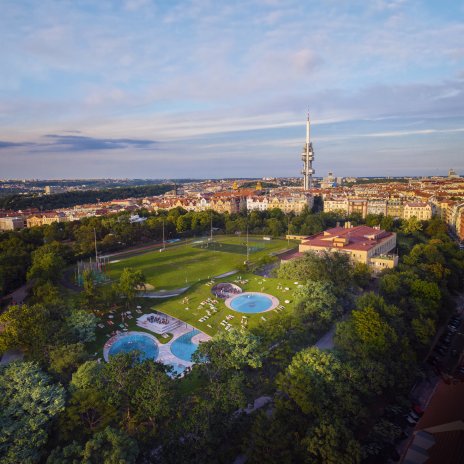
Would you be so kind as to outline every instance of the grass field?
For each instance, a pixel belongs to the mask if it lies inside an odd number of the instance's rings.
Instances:
[[[128,330],[143,331],[153,335],[153,333],[136,325],[136,318],[141,316],[134,311],[136,306],[141,306],[142,313],[146,314],[151,313],[155,310],[171,315],[189,324],[210,335],[226,330],[220,323],[229,315],[235,316],[228,321],[233,327],[237,328],[241,326],[242,313],[236,312],[226,307],[223,300],[218,298],[217,311],[203,323],[198,320],[206,315],[207,306],[201,308],[200,303],[208,298],[214,298],[211,292],[212,287],[206,285],[207,281],[203,281],[194,285],[186,292],[179,296],[163,299],[137,298],[132,309],[133,319],[122,318],[120,313],[125,310],[122,306],[115,310],[113,322],[117,325],[110,326],[106,323],[107,317],[103,316],[101,321],[105,327],[97,329],[97,340],[89,345],[88,349],[92,354],[95,350],[97,357],[101,357],[103,346],[112,332],[119,328],[118,324],[125,322],[128,326]],[[248,280],[247,284],[238,284],[245,291],[261,291],[272,295],[278,298],[281,304],[285,307],[284,311],[293,311],[294,305],[293,290],[297,287],[294,282],[271,278],[264,278],[254,274],[240,273],[241,280]],[[247,315],[249,329],[260,324],[265,324],[278,314],[274,309],[267,312]],[[232,282],[238,278],[238,274],[221,279],[216,279],[215,282]],[[162,344],[170,341],[154,334]],[[184,297],[188,297],[188,302],[184,302]]]
[[[247,317],[249,328],[265,323],[278,313],[273,310],[261,313],[251,314],[242,314],[227,308],[223,300],[218,298],[217,311],[204,322],[198,320],[207,315],[208,306],[201,307],[200,303],[208,298],[214,298],[211,292],[211,286],[206,285],[207,281],[197,284],[182,295],[164,300],[153,300],[153,309],[168,314],[188,323],[208,334],[213,335],[219,331],[225,330],[221,323],[229,314],[235,316],[228,321],[233,327],[240,328],[242,315]],[[249,282],[245,284],[236,283],[245,291],[252,291],[268,293],[278,298],[281,305],[285,306],[285,311],[293,311],[294,304],[293,291],[296,287],[294,282],[273,278],[265,278],[252,274],[240,273],[241,279]],[[238,278],[238,274],[221,279],[216,279],[215,282],[232,282]],[[188,302],[183,302],[185,297],[188,297]]]
[[[175,317],[211,335],[225,329],[220,323],[230,314],[235,316],[228,321],[233,327],[240,327],[243,314],[234,312],[226,307],[223,300],[218,299],[217,310],[205,323],[198,320],[206,315],[206,307],[201,307],[200,303],[208,298],[214,298],[211,292],[211,286],[206,285],[212,277],[234,270],[243,263],[246,250],[243,237],[215,237],[214,243],[206,247],[207,239],[200,244],[198,240],[169,247],[164,252],[154,251],[136,255],[111,264],[110,277],[116,280],[124,268],[129,267],[143,270],[147,282],[155,287],[155,291],[162,289],[173,289],[190,286],[188,290],[180,296],[162,299],[137,298],[133,311],[138,304],[144,314],[157,310]],[[268,293],[278,298],[287,311],[293,310],[293,291],[296,283],[270,278],[265,278],[249,273],[242,273],[215,280],[217,282],[234,281],[239,276],[248,283],[240,285],[244,291],[259,291]],[[286,240],[267,241],[254,237],[249,240],[251,262],[262,257],[289,248]],[[89,346],[89,351],[95,351],[99,357],[104,344],[115,327],[106,324],[106,316],[101,319],[105,327],[97,329],[97,340]],[[247,314],[248,327],[264,324],[276,315],[275,310],[264,313]],[[136,318],[129,320],[125,319],[129,330],[145,331],[136,326]],[[120,313],[124,308],[119,308],[114,315],[114,322],[118,324],[123,322]],[[295,247],[295,243],[290,242],[290,247]],[[186,303],[184,297],[189,297]],[[167,341],[159,338],[161,342]],[[284,300],[290,300],[288,304]]]
[[[214,238],[214,243],[208,245],[207,238],[200,244],[200,240],[181,244],[167,248],[164,252],[154,251],[123,259],[110,265],[109,276],[113,279],[117,279],[122,270],[127,267],[142,270],[146,277],[146,282],[154,286],[155,290],[166,289],[174,289],[189,286],[204,280],[233,270],[243,264],[246,253],[245,237],[227,237],[223,236]],[[271,253],[289,248],[286,240],[275,240],[267,241],[252,237],[249,242],[251,260],[255,261],[262,257]],[[290,243],[291,247],[296,245]]]

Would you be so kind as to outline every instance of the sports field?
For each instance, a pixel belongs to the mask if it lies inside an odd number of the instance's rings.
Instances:
[[[157,290],[166,290],[186,287],[198,282],[233,270],[242,265],[246,257],[246,245],[244,237],[234,237],[223,236],[215,237],[213,243],[209,243],[207,239],[200,239],[187,243],[183,243],[166,248],[163,252],[153,251],[127,258],[111,264],[109,270],[109,276],[113,279],[117,279],[122,270],[127,267],[142,270],[146,278],[146,282],[150,284]],[[249,246],[250,260],[255,261],[271,253],[288,249],[288,241],[276,239],[268,241],[255,237],[250,237]],[[294,243],[290,242],[290,247],[295,247]]]

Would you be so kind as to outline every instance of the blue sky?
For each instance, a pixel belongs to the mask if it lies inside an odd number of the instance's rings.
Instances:
[[[316,175],[325,175],[329,170],[338,175],[444,175],[451,166],[464,175],[464,2],[456,0],[318,0],[196,0],[186,1],[164,0],[0,0],[0,178],[136,177],[141,178],[296,176],[301,169],[300,152],[305,135],[305,118],[308,107],[311,115]]]

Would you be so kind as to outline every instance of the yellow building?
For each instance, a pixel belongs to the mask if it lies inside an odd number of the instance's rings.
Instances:
[[[409,202],[404,204],[403,218],[407,220],[412,217],[416,217],[416,219],[421,220],[428,220],[432,218],[432,208],[430,204],[426,203],[419,202],[413,203]]]
[[[396,248],[396,234],[368,226],[363,225],[355,227],[337,227],[329,229],[321,233],[303,239],[299,247],[299,252],[302,253],[307,251],[324,252],[339,252],[348,254],[352,261],[367,264],[376,271],[395,267],[398,263],[398,255],[390,253]]]
[[[66,222],[69,220],[64,213],[58,213],[52,212],[54,213],[46,213],[34,215],[28,218],[27,219],[27,228],[51,224],[55,222]]]

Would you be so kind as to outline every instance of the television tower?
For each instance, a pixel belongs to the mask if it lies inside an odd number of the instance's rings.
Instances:
[[[309,113],[308,111],[306,126],[306,142],[303,148],[302,154],[303,168],[301,172],[303,175],[303,182],[304,190],[308,190],[312,189],[313,185],[313,179],[312,177],[315,171],[312,167],[312,163],[314,159],[314,154],[312,144],[310,141],[310,124]]]

